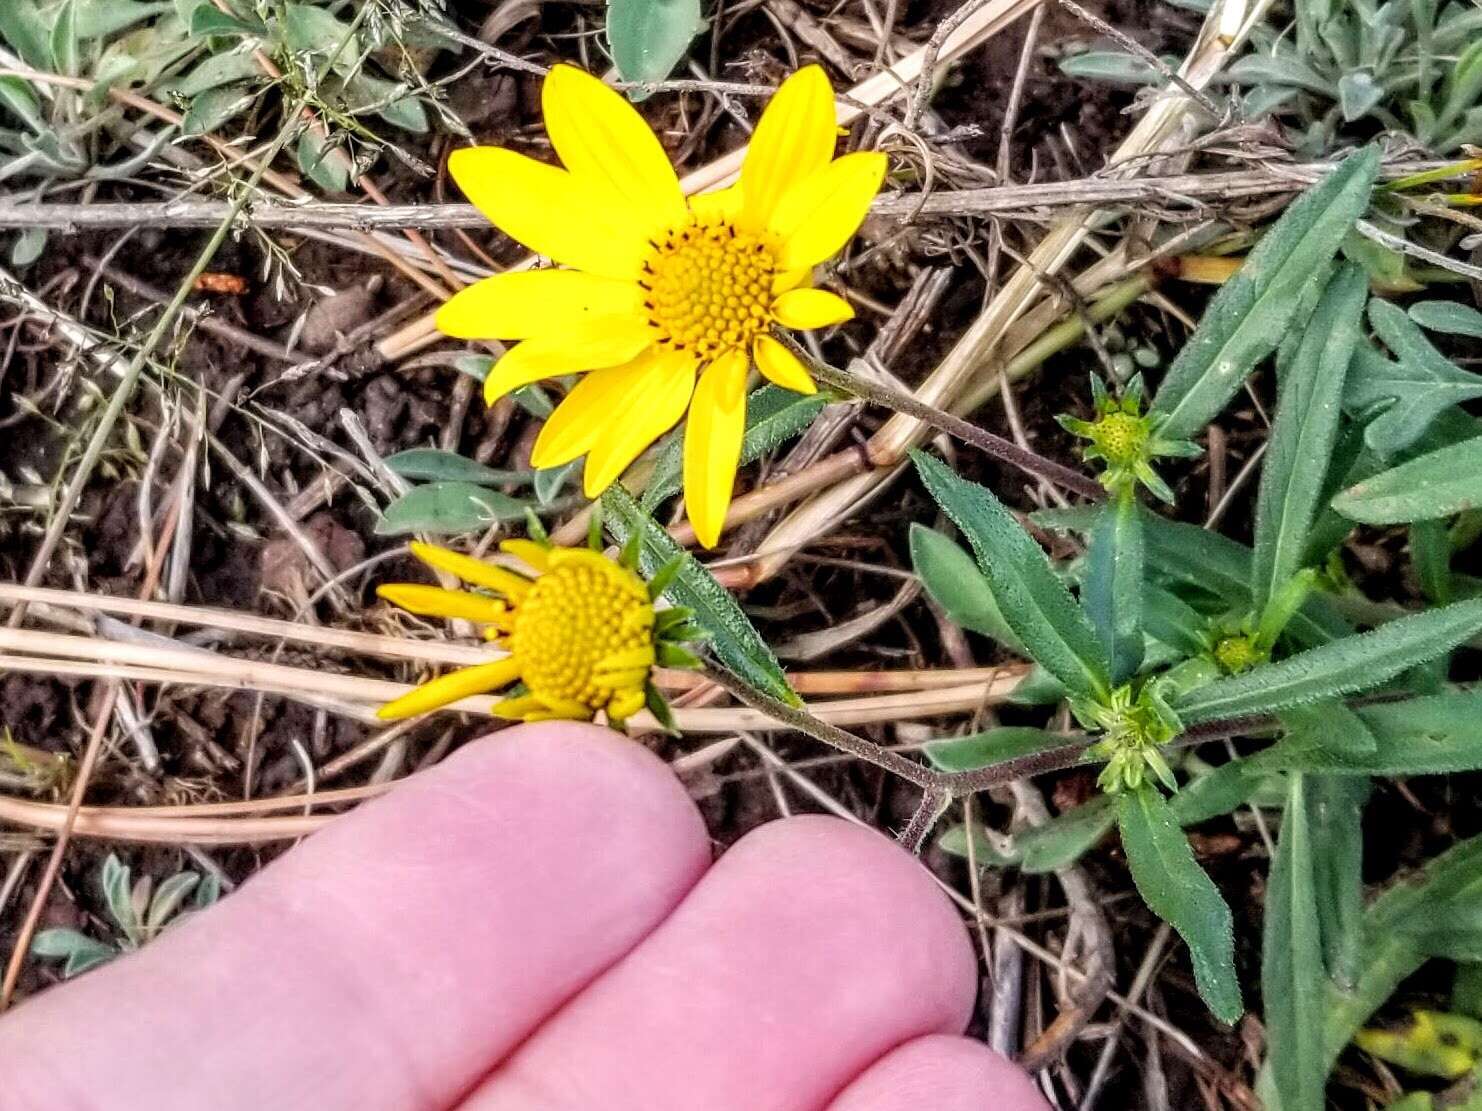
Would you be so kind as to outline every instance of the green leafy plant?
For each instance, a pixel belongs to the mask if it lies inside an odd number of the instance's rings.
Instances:
[[[1443,361],[1404,312],[1370,299],[1367,274],[1336,257],[1372,190],[1377,163],[1368,151],[1354,156],[1287,211],[1218,294],[1146,409],[1131,384],[1118,400],[1099,387],[1094,421],[1065,423],[1092,442],[1110,496],[1102,507],[1037,514],[1038,523],[1083,534],[1087,554],[1059,568],[998,498],[926,455],[915,457],[923,482],[972,548],[971,556],[941,534],[913,529],[912,559],[928,590],[951,616],[1034,660],[1088,734],[1087,758],[1105,762],[1099,780],[1107,795],[1011,840],[958,826],[942,838],[948,849],[1037,871],[1063,866],[1116,826],[1140,894],[1189,944],[1197,986],[1214,1013],[1230,1022],[1241,1012],[1229,910],[1193,855],[1180,827],[1254,802],[1285,814],[1269,886],[1263,983],[1270,1037],[1269,1080],[1283,1107],[1319,1109],[1331,1057],[1321,1013],[1333,989],[1351,990],[1362,964],[1359,814],[1368,791],[1368,770],[1479,766],[1482,744],[1461,726],[1478,696],[1465,688],[1435,688],[1449,653],[1482,633],[1482,599],[1460,598],[1410,613],[1364,607],[1330,562],[1354,520],[1338,514],[1371,489],[1352,476],[1384,473],[1385,461],[1455,438],[1476,423],[1447,401],[1393,417],[1410,395],[1379,394],[1361,374],[1388,348],[1401,372],[1417,363],[1439,380]],[[1218,414],[1254,369],[1274,355],[1279,397],[1257,498],[1253,547],[1153,515],[1136,500],[1138,488],[1173,493],[1160,479],[1149,483],[1154,443],[1189,442]],[[1018,727],[932,744],[927,756],[944,771],[985,767],[1032,746],[1031,731]],[[1181,742],[1203,728],[1275,740],[1216,769],[1190,758]],[[1453,495],[1440,493],[1424,509],[1439,516],[1462,509]],[[1348,704],[1347,697],[1378,689],[1395,702]],[[1402,476],[1385,480],[1412,498],[1424,496]],[[1424,464],[1438,481],[1448,459]],[[1111,437],[1096,425],[1111,418],[1121,422]],[[1366,442],[1377,421],[1381,423],[1377,450]],[[1359,633],[1349,615],[1378,627]],[[1426,311],[1424,319],[1470,320]]]
[[[133,881],[130,868],[110,852],[99,870],[100,884],[108,914],[116,930],[115,936],[103,941],[71,928],[53,928],[38,932],[30,950],[35,956],[63,961],[62,974],[68,979],[146,944],[168,926],[216,902],[221,892],[215,875],[181,870],[156,885],[148,875]]]
[[[1469,4],[1439,0],[1295,0],[1274,19],[1253,28],[1250,51],[1231,65],[1222,78],[1241,94],[1243,115],[1254,120],[1270,114],[1293,124],[1298,152],[1307,157],[1325,157],[1343,141],[1369,137],[1377,129],[1407,133],[1436,154],[1448,154],[1482,138],[1482,13]],[[1166,77],[1142,58],[1118,51],[1090,51],[1071,55],[1060,64],[1064,72],[1081,78],[1136,85],[1161,84]],[[1208,0],[1180,0],[1180,5],[1207,11]]]

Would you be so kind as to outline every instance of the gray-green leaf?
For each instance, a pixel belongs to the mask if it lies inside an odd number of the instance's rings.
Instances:
[[[1324,970],[1306,792],[1302,775],[1289,777],[1288,799],[1267,886],[1262,963],[1262,992],[1267,1033],[1268,1059],[1283,1111],[1323,1111],[1327,1068],[1322,1052]]]
[[[954,624],[993,639],[1017,654],[1027,655],[1017,636],[1005,621],[987,580],[980,572],[972,556],[945,535],[913,522],[908,533],[913,568],[928,592]]]
[[[1151,910],[1175,928],[1188,944],[1199,992],[1216,1017],[1230,1024],[1238,1020],[1244,1010],[1234,964],[1232,914],[1216,887],[1197,862],[1191,848],[1170,807],[1158,789],[1146,784],[1141,790],[1121,793],[1116,809],[1124,848],[1136,887]]]
[[[1346,159],[1331,175],[1294,202],[1252,251],[1241,271],[1223,285],[1206,310],[1203,320],[1168,371],[1151,409],[1165,417],[1163,433],[1170,438],[1188,438],[1200,432],[1224,407],[1256,364],[1276,347],[1301,302],[1302,287],[1324,272],[1351,226],[1366,209],[1379,165],[1378,148],[1368,147]]]
[[[1453,649],[1482,630],[1482,599],[1474,599],[1401,618],[1371,631],[1325,644],[1280,661],[1191,690],[1173,706],[1185,724],[1273,712],[1378,686],[1402,672]]]
[[[962,479],[930,455],[913,451],[913,460],[928,490],[969,541],[1005,620],[1034,659],[1075,694],[1097,700],[1104,700],[1110,693],[1110,666],[1090,620],[1055,573],[1046,554],[988,489]]]
[[[1344,378],[1358,340],[1361,314],[1369,290],[1365,273],[1355,264],[1345,264],[1332,279],[1318,304],[1280,388],[1278,406],[1261,477],[1255,517],[1255,538],[1251,588],[1253,610],[1259,614],[1270,600],[1301,568],[1309,531],[1315,516],[1338,431]]]
[[[1331,503],[1334,509],[1351,519],[1369,524],[1391,524],[1433,520],[1482,506],[1482,437],[1477,437],[1433,451],[1382,472],[1351,487],[1336,496]]]
[[[620,484],[615,484],[601,496],[605,522],[620,544],[636,533],[640,537],[639,560],[643,572],[649,576],[678,559],[679,570],[664,593],[674,604],[692,609],[696,620],[710,635],[709,647],[719,661],[741,679],[769,696],[798,707],[802,701],[792,689],[774,655],[758,634],[732,596],[642,508]]]
[[[699,0],[608,0],[607,29],[614,62],[624,81],[651,82],[666,78],[683,57],[694,37],[704,27]]]
[[[497,522],[523,519],[528,503],[468,482],[449,481],[431,483],[416,487],[387,506],[375,528],[376,534],[386,536],[423,532],[444,535],[462,534],[480,531]]]
[[[1141,666],[1144,648],[1142,624],[1144,562],[1143,512],[1133,496],[1115,497],[1101,508],[1097,522],[1091,532],[1086,580],[1082,592],[1085,608],[1111,663],[1110,674],[1112,685],[1119,685],[1127,681]]]
[[[532,481],[529,473],[495,469],[453,452],[427,448],[415,448],[402,451],[385,458],[384,462],[387,468],[400,477],[416,481],[458,481],[486,485],[528,484]]]

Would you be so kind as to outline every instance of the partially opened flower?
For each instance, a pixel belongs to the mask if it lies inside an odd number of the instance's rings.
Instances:
[[[484,387],[489,402],[518,387],[549,377],[585,373],[546,423],[531,453],[535,467],[555,467],[585,455],[584,490],[593,498],[617,479],[638,455],[689,412],[684,455],[685,493],[690,519],[702,544],[713,546],[720,534],[740,459],[748,371],[754,363],[772,383],[807,394],[816,389],[806,369],[772,333],[777,326],[811,330],[850,319],[850,304],[830,292],[809,288],[813,268],[839,251],[855,233],[884,177],[885,155],[864,151],[833,159],[838,134],[832,92],[821,68],[809,66],[786,80],[761,115],[736,186],[687,200],[659,141],[625,99],[585,72],[559,64],[542,85],[546,127],[564,170],[502,148],[476,147],[453,152],[448,168],[464,192],[497,227],[562,268],[496,274],[456,294],[437,314],[438,329],[460,338],[520,340],[491,370]]]
[[[508,656],[448,673],[379,708],[378,716],[386,720],[406,718],[444,707],[476,694],[517,688],[493,707],[496,715],[529,721],[556,718],[590,720],[600,711],[618,725],[647,704],[664,718],[663,702],[649,682],[654,662],[689,667],[697,661],[677,642],[694,637],[689,611],[675,608],[657,613],[652,601],[662,587],[662,573],[649,585],[628,566],[591,549],[555,548],[532,540],[509,540],[500,545],[536,573],[532,577],[434,545],[413,542],[411,552],[430,567],[452,574],[476,590],[450,590],[421,584],[388,584],[378,588],[379,597],[422,616],[464,619],[486,626],[485,637]]]

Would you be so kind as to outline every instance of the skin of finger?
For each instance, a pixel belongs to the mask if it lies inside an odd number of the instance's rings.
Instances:
[[[666,766],[639,745],[596,727],[566,723],[516,727],[467,746],[438,766],[314,835],[211,910],[173,929],[136,954],[26,1002],[0,1022],[1,1108],[297,1109],[443,1109],[453,1104],[548,1015],[632,948],[674,909],[711,862],[708,836],[694,806]]]
[[[1025,1073],[980,1042],[964,1037],[936,1035],[917,1038],[893,1049],[864,1072],[828,1106],[828,1111],[955,1111],[1049,1111],[1048,1105]]]
[[[831,818],[805,817],[772,823],[747,835],[726,853],[665,923],[514,1053],[470,1099],[462,1111],[696,1111],[815,1111],[888,1049],[916,1036],[964,1029],[976,990],[976,966],[963,925],[920,863],[876,832]]]

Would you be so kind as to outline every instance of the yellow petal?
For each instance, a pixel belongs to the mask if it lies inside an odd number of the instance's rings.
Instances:
[[[620,391],[614,390],[601,436],[591,445],[584,471],[584,491],[589,498],[595,498],[621,476],[634,459],[682,418],[694,387],[697,366],[693,354],[656,346],[635,361],[632,373]]]
[[[745,424],[746,396],[745,387],[749,361],[743,351],[730,351],[716,360],[702,374],[694,392],[684,442],[684,483],[687,511],[698,541],[707,548],[713,547],[719,539],[732,494]]]
[[[409,612],[424,616],[460,619],[501,626],[507,624],[510,615],[507,607],[502,601],[463,591],[448,590],[438,587],[416,584],[386,584],[377,588],[379,597]]]
[[[481,280],[459,291],[437,311],[436,326],[441,333],[458,338],[516,340],[577,327],[596,317],[635,315],[643,310],[642,292],[635,282],[606,278],[574,270],[541,269],[498,274]]]
[[[818,389],[806,368],[787,347],[771,336],[763,334],[757,337],[753,346],[753,356],[761,373],[774,384],[804,394],[813,394]]]
[[[646,238],[685,220],[686,207],[678,179],[659,140],[627,100],[595,77],[568,65],[555,65],[542,84],[543,113],[548,136],[565,166],[577,178],[598,183],[628,206]]]
[[[412,555],[434,569],[445,571],[466,582],[493,590],[517,602],[530,592],[531,581],[513,572],[484,561],[439,546],[414,541],[409,546]]]
[[[654,341],[654,332],[642,315],[597,317],[562,332],[544,333],[516,344],[494,366],[484,381],[484,397],[490,404],[512,390],[542,379],[585,372],[626,363]]]
[[[615,723],[621,723],[645,707],[646,701],[646,691],[641,687],[631,690],[616,692],[609,701],[607,711],[609,718]]]
[[[789,187],[822,169],[832,156],[837,140],[837,119],[831,86],[821,67],[812,64],[796,72],[782,84],[765,109],[754,132],[741,168],[742,222],[750,229],[759,230],[768,226],[774,210]]]
[[[775,296],[796,288],[812,285],[813,270],[812,266],[781,272],[773,279],[772,292]]]
[[[741,188],[739,182],[728,187],[705,193],[693,195],[687,200],[691,211],[703,220],[723,220],[732,221],[739,217],[742,205],[741,196]]]
[[[543,572],[549,565],[550,546],[536,541],[525,539],[508,539],[499,544],[501,550],[516,557],[536,572]]]
[[[415,716],[450,705],[470,696],[488,692],[508,685],[519,678],[520,666],[512,657],[458,670],[435,679],[380,707],[376,716],[382,720],[397,720]]]
[[[448,170],[467,197],[495,226],[533,251],[562,264],[612,278],[635,279],[650,248],[642,231],[629,220],[619,200],[599,184],[509,150],[491,146],[456,149],[449,157]]]
[[[635,378],[634,363],[644,364],[654,349],[650,348],[628,363],[593,371],[575,385],[547,419],[531,451],[531,465],[542,469],[563,465],[589,452],[608,427],[614,408],[633,385]]]
[[[803,330],[825,327],[844,322],[854,317],[854,310],[846,300],[828,291],[819,289],[795,289],[782,294],[773,301],[772,312],[775,319],[785,327]]]
[[[784,270],[813,266],[836,254],[857,231],[880,187],[887,165],[886,155],[876,152],[856,152],[842,157],[808,178],[791,187],[778,203],[769,223],[768,229],[782,241],[780,264]]]

